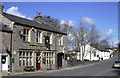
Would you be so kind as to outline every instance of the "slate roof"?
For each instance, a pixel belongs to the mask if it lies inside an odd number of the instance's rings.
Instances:
[[[11,28],[1,22],[0,23],[0,31],[11,33],[13,32]]]
[[[26,26],[30,27],[34,27],[35,28],[44,30],[57,33],[67,35],[67,33],[62,32],[56,28],[45,24],[41,24],[33,20],[28,19],[20,17],[6,13],[3,13],[3,17],[4,16],[8,19],[14,22],[15,22],[15,24]]]

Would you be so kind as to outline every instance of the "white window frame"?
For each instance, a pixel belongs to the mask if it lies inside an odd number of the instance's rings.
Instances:
[[[23,41],[27,41],[30,42],[30,30],[28,29],[23,29]],[[24,40],[24,38],[25,38],[25,39]]]
[[[63,45],[63,36],[59,36],[59,45]]]
[[[36,34],[36,42],[38,43],[42,43],[42,32],[37,31]],[[38,40],[37,41],[37,39],[38,39]]]
[[[22,54],[25,53],[25,55],[24,56],[20,56],[19,54],[19,66],[32,66],[33,65],[33,61],[31,60],[33,60],[33,56],[30,56],[30,53],[32,52],[28,52],[29,55],[27,55],[27,52],[21,52]]]

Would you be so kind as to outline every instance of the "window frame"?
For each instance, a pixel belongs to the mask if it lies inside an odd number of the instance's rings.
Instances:
[[[58,39],[59,45],[63,45],[63,36],[59,36]]]
[[[23,38],[22,38],[24,42],[30,42],[30,29],[23,29]]]
[[[42,32],[38,31],[36,33],[36,43],[42,43]]]
[[[19,51],[23,54],[25,55],[20,56],[20,52],[19,55],[19,64],[20,68],[22,66],[32,66],[33,65],[32,60],[33,62],[32,58],[33,60],[33,56],[34,55],[30,56],[30,52],[32,54],[34,52],[31,52]],[[27,54],[28,54],[28,55],[27,56]]]

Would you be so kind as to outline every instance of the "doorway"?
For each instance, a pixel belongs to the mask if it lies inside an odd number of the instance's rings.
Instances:
[[[36,53],[36,69],[39,70],[41,69],[41,58],[40,53]]]
[[[57,56],[57,67],[58,69],[62,68],[62,61],[64,54],[65,53],[58,53]]]
[[[3,71],[1,72],[8,71],[8,55],[2,55],[1,58],[2,70]]]

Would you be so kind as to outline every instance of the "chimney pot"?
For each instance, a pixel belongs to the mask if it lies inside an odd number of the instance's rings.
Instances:
[[[36,16],[40,16],[40,12],[36,12]]]
[[[47,16],[47,18],[50,18],[50,16]]]

